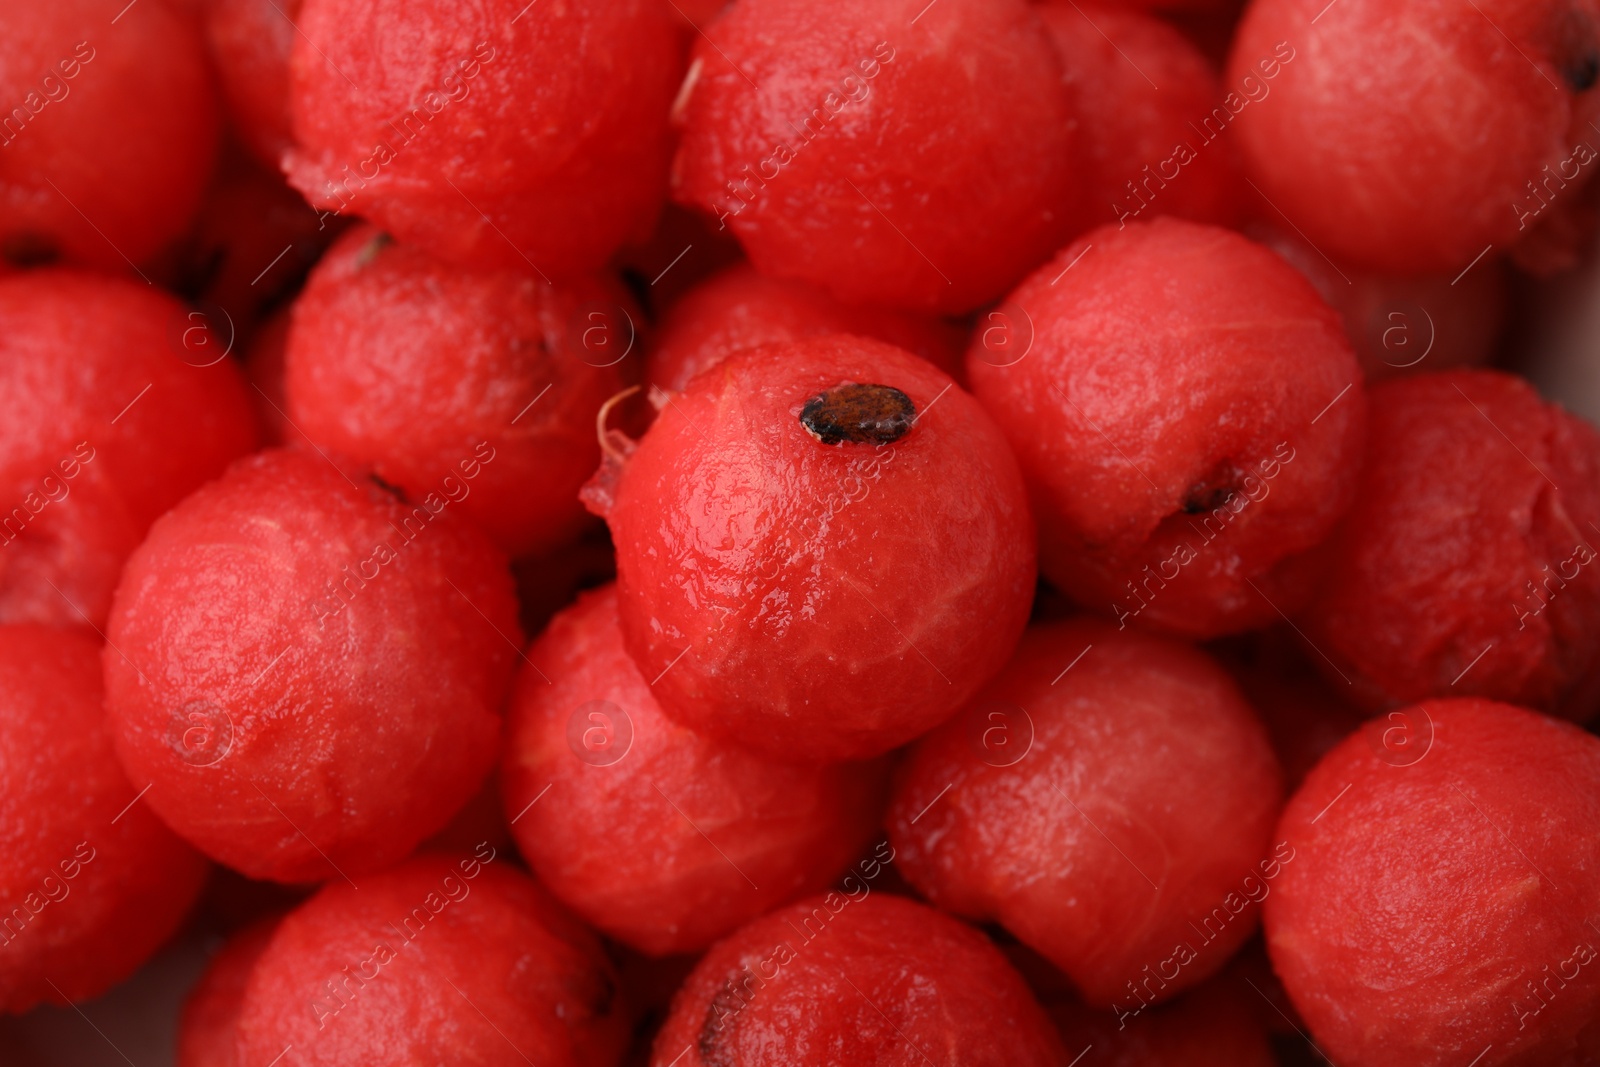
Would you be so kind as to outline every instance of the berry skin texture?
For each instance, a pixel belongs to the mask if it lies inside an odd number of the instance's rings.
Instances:
[[[1386,383],[1371,391],[1372,425],[1366,469],[1357,502],[1330,544],[1321,593],[1302,618],[1302,627],[1333,665],[1332,681],[1374,710],[1435,696],[1469,695],[1514,702],[1584,720],[1600,702],[1600,514],[1600,435],[1588,424],[1545,402],[1523,380],[1492,371],[1456,371]]]
[[[0,40],[5,41],[5,63],[0,68],[0,259],[19,264],[63,261],[120,272],[147,259],[180,234],[200,203],[217,148],[219,115],[198,21],[175,3],[145,4],[109,25],[124,4],[118,0],[55,0],[46,4],[6,4],[0,12]]]
[[[998,297],[1067,238],[1077,210],[1072,108],[1060,85],[1060,65],[1032,9],[1021,0],[945,0],[923,12],[924,0],[897,0],[842,6],[807,0],[739,0],[705,31],[674,109],[683,131],[672,174],[673,197],[725,221],[761,273],[806,281],[846,301],[924,312],[963,313]]]
[[[412,3],[407,0],[305,0],[290,65],[290,106],[298,145],[286,159],[286,173],[315,207],[367,217],[403,241],[463,266],[537,270],[555,280],[595,272],[625,240],[646,234],[662,204],[669,151],[668,111],[682,72],[682,50],[669,7],[656,0],[550,4],[535,17],[523,12],[527,0],[495,0],[469,5]]]
[[[627,1035],[616,975],[597,938],[559,908],[536,882],[506,866],[508,860],[486,845],[466,856],[426,855],[361,880],[359,890],[343,882],[331,884],[283,920],[249,978],[239,1019],[241,1063],[265,1065],[281,1054],[281,1067],[412,1067],[416,1064],[470,1064],[493,1067],[616,1067]]]
[[[1514,707],[1476,699],[1429,701],[1368,724],[1328,755],[1289,802],[1277,832],[1297,853],[1264,906],[1264,924],[1273,965],[1320,1048],[1342,1067],[1446,1067],[1480,1058],[1483,1067],[1590,1064],[1600,1041],[1600,935],[1590,926],[1600,890],[1600,740],[1566,723]]]
[[[1090,1005],[1113,1009],[1130,1024],[1152,1003],[1169,997],[1214,973],[1255,929],[1255,903],[1271,892],[1271,866],[1285,861],[1268,840],[1281,798],[1281,774],[1264,731],[1231,679],[1206,654],[1166,639],[1123,631],[1099,620],[1081,619],[1030,629],[1013,660],[967,709],[919,742],[898,772],[887,825],[906,877],[937,906],[976,920],[997,920],[1067,974]]]
[[[1595,159],[1593,131],[1587,127],[1600,104],[1593,86],[1600,63],[1600,7],[1591,0],[1492,0],[1466,5],[1357,0],[1319,17],[1318,5],[1295,0],[1258,0],[1250,5],[1235,37],[1227,83],[1238,84],[1264,60],[1289,53],[1267,99],[1246,107],[1234,120],[1247,171],[1268,199],[1327,255],[1380,271],[1402,274],[1458,273],[1491,244],[1503,250],[1534,228],[1547,200],[1578,195],[1564,186],[1585,181]]]
[[[118,651],[104,656],[109,709],[119,756],[133,777],[152,783],[144,801],[204,853],[254,878],[296,883],[362,875],[394,863],[445,823],[478,788],[494,760],[518,633],[514,592],[505,559],[477,529],[447,513],[448,501],[434,493],[412,507],[371,483],[355,486],[316,454],[275,450],[246,459],[163,517],[129,561],[112,610],[107,636]]]
[[[170,832],[143,803],[114,757],[102,702],[97,642],[85,631],[24,625],[0,627],[0,690],[7,694],[0,718],[0,1013],[21,1013],[42,1002],[63,1004],[95,998],[132,974],[174,932],[202,888],[208,868],[202,858]]]
[[[276,172],[283,154],[294,143],[289,105],[289,61],[296,34],[294,27],[304,0],[209,0],[201,8],[207,42],[233,129],[253,156]]]
[[[635,323],[643,321],[619,286],[595,278],[550,286],[528,272],[455,267],[393,240],[368,226],[347,233],[317,267],[296,306],[285,366],[289,416],[315,444],[416,498],[440,487],[459,498],[458,507],[512,556],[552,551],[576,536],[588,519],[576,494],[600,461],[594,421],[603,403],[623,387],[622,360],[635,343]]]
[[[747,1064],[783,1063],[788,1067],[830,1067],[835,1064],[888,1067],[920,1060],[919,1051],[965,1067],[1058,1067],[1068,1061],[1057,1035],[1020,976],[983,934],[923,905],[873,890],[868,882],[858,882],[856,890],[831,892],[768,914],[711,948],[680,990],[654,1046],[651,1067],[742,1067]]]
[[[964,337],[958,329],[938,320],[882,310],[849,307],[807,284],[765,277],[746,264],[738,264],[708,279],[667,310],[647,361],[646,380],[666,390],[681,391],[692,377],[737,351],[762,345],[836,333],[854,333],[894,344],[924,358],[955,378],[959,377]]]
[[[1005,662],[1025,624],[1036,580],[1032,524],[1021,477],[999,431],[973,400],[930,364],[892,346],[847,334],[750,349],[718,364],[673,399],[619,470],[612,464],[586,492],[591,506],[605,514],[618,549],[619,608],[626,645],[668,716],[698,732],[735,741],[775,760],[828,763],[876,756],[917,736],[947,716]],[[851,384],[876,386],[875,400],[885,405],[860,424],[881,443],[845,440],[828,445],[801,420],[807,403],[820,395],[843,399]],[[829,404],[820,414],[832,419],[848,405]],[[896,419],[908,399],[916,413],[912,420]]]
[[[1092,231],[1027,280],[977,331],[967,357],[973,392],[1005,431],[1031,485],[1040,524],[1041,568],[1050,581],[1092,610],[1189,636],[1209,637],[1266,625],[1302,603],[1309,586],[1296,559],[1326,536],[1354,496],[1364,431],[1364,402],[1360,372],[1337,318],[1303,278],[1274,254],[1228,231],[1171,218]]]
[[[664,717],[644,677],[623,649],[614,587],[582,596],[530,649],[509,713],[504,775],[506,807],[520,849],[544,884],[585,919],[613,938],[655,956],[703,950],[714,940],[787,900],[825,889],[875,833],[884,795],[882,767],[870,764],[804,768],[773,763],[722,742],[704,739]]]
[[[279,921],[278,915],[259,920],[232,936],[212,958],[205,972],[186,998],[179,1021],[176,1054],[176,1067],[249,1067],[238,1058],[238,1021],[249,979],[256,963],[270,943]]]
[[[1225,226],[1236,225],[1243,211],[1242,186],[1231,145],[1226,142],[1207,142],[1195,129],[1223,99],[1223,89],[1208,59],[1176,29],[1156,17],[1111,5],[1079,5],[1073,0],[1053,0],[1038,7],[1059,54],[1080,123],[1080,144],[1088,160],[1084,193],[1085,227],[1161,214]]]
[[[0,587],[0,621],[102,626],[124,561],[159,515],[256,445],[257,429],[243,377],[203,326],[192,322],[179,302],[137,282],[48,268],[0,278]]]

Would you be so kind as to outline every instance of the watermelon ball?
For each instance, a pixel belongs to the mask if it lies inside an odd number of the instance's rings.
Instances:
[[[328,215],[353,213],[442,258],[466,266],[533,269],[555,279],[597,270],[625,240],[646,235],[664,198],[669,146],[668,112],[682,73],[681,43],[668,5],[652,0],[528,7],[527,0],[493,0],[468,6],[395,0],[304,0],[290,62],[290,107],[297,144],[284,159],[290,181]]]
[[[1116,1015],[1066,1001],[1047,1005],[1047,1010],[1059,1030],[1069,1055],[1083,1055],[1074,1067],[1148,1067],[1178,1063],[1185,1067],[1277,1067],[1278,1062],[1262,1024],[1253,1016],[1253,1005],[1244,998],[1256,995],[1218,977],[1135,1020],[1120,1021]]]
[[[950,714],[1006,661],[1026,621],[1035,583],[1032,524],[1020,475],[999,431],[971,398],[931,364],[887,344],[847,334],[754,348],[727,358],[671,400],[629,456],[611,460],[585,496],[607,520],[617,547],[619,612],[626,645],[667,716],[696,732],[736,742],[781,762],[828,762],[877,756],[925,731]]]
[[[1292,232],[1257,223],[1246,232],[1273,249],[1309,279],[1323,298],[1339,313],[1367,381],[1488,363],[1502,340],[1509,302],[1507,269],[1500,259],[1484,261],[1459,278],[1450,274],[1394,275],[1333,263]]]
[[[1371,709],[1379,709],[1435,696],[1476,695],[1587,718],[1600,702],[1600,435],[1590,425],[1543,400],[1520,378],[1490,371],[1455,371],[1384,383],[1373,390],[1371,440],[1360,496],[1330,547],[1322,590],[1301,621],[1331,679]]]
[[[248,983],[256,963],[270,943],[281,916],[273,915],[258,920],[233,935],[210,960],[206,970],[187,996],[180,1015],[176,1043],[176,1067],[247,1067],[238,1057],[238,1021]]]
[[[588,519],[576,494],[601,459],[594,419],[606,400],[621,389],[629,353],[643,350],[636,332],[642,319],[621,287],[594,277],[553,286],[527,272],[452,266],[367,226],[347,233],[319,264],[295,306],[285,365],[289,417],[296,428],[323,450],[375,475],[415,499],[448,480],[461,487],[460,510],[513,556],[549,551],[576,537]]]
[[[1226,140],[1210,136],[1203,124],[1214,108],[1223,107],[1224,93],[1216,73],[1204,55],[1175,28],[1152,15],[1111,5],[1079,5],[1073,0],[1053,0],[1038,6],[1051,38],[1062,57],[1066,82],[1080,120],[1080,141],[1086,160],[1084,200],[1086,227],[1165,215],[1228,226],[1235,224],[1244,210],[1243,187],[1237,168],[1234,148]]]
[[[1594,910],[1600,887],[1600,739],[1569,724],[1519,708],[1478,699],[1429,700],[1405,712],[1405,724],[1378,718],[1341,744],[1313,771],[1284,812],[1278,833],[1297,853],[1264,905],[1264,925],[1273,965],[1319,1048],[1341,1067],[1451,1067],[1475,1061],[1482,1067],[1591,1063],[1600,1049],[1600,935]],[[1425,742],[1407,759],[1396,759],[1399,730]]]
[[[504,772],[505,808],[519,847],[543,883],[579,915],[614,939],[656,956],[696,951],[781,903],[827,888],[876,832],[884,792],[881,766],[854,764],[815,768],[785,766],[698,735],[664,716],[648,684],[623,647],[614,588],[588,593],[558,617],[529,650],[509,712]]]
[[[180,834],[217,860],[255,878],[295,883],[356,876],[391,865],[439,828],[474,794],[494,761],[502,708],[518,652],[515,596],[505,558],[477,529],[451,513],[443,488],[407,505],[373,482],[352,483],[314,452],[273,451],[244,460],[163,517],[128,562],[111,614],[105,663],[109,711],[118,754],[134,779],[152,784],[145,800]]]
[[[777,1063],[792,1067],[822,1067],[826,1065],[923,1063],[926,1056],[964,1067],[1059,1067],[1067,1061],[1056,1033],[1019,974],[981,933],[928,907],[897,896],[874,892],[870,881],[858,879],[850,886],[781,909],[740,929],[708,951],[678,993],[653,1049],[652,1067],[708,1067]]]
[[[276,171],[284,153],[294,142],[289,105],[289,59],[296,35],[295,24],[304,0],[210,0],[201,6],[205,35],[233,130],[253,156]]]
[[[201,315],[142,283],[50,268],[0,278],[0,574],[0,621],[103,625],[124,560],[159,515],[255,446],[257,430],[244,380]]]
[[[1065,240],[1077,213],[1072,108],[1060,84],[1061,66],[1031,5],[1021,0],[896,0],[853,6],[807,0],[737,0],[700,38],[673,112],[683,130],[671,177],[673,198],[715,216],[732,230],[761,272],[821,286],[843,301],[925,312],[963,313],[998,297]]]
[[[64,1004],[96,997],[136,971],[176,929],[203,886],[208,865],[145,807],[115,758],[105,719],[97,642],[87,632],[30,625],[0,625],[0,690],[6,694],[0,721],[0,1012],[21,1013],[42,1002]]]
[[[489,1067],[615,1067],[628,1036],[616,975],[597,938],[555,904],[537,883],[510,868],[494,848],[483,846],[462,857],[426,855],[362,880],[359,889],[341,882],[330,885],[283,920],[250,975],[238,1016],[240,1063],[255,1066],[278,1061],[279,1067],[409,1067],[423,1063],[467,1063]]]
[[[1271,252],[1229,231],[1168,218],[1090,232],[1027,280],[972,338],[967,369],[975,394],[1005,431],[1031,484],[1041,529],[1041,568],[1049,579],[1087,608],[1115,616],[1121,625],[1144,624],[1189,636],[1208,637],[1259,627],[1304,604],[1312,577],[1302,555],[1325,538],[1355,495],[1364,435],[1364,401],[1360,370],[1335,314],[1296,271]]]
[[[0,203],[0,259],[20,266],[62,260],[114,271],[133,269],[181,234],[199,205],[217,149],[219,116],[198,19],[178,3],[146,3],[125,11],[125,0],[55,0],[47,4],[6,4],[0,15]]]
[[[960,714],[917,743],[898,773],[887,823],[905,874],[936,905],[972,919],[997,921],[1064,971],[1088,1003],[1128,1019],[1216,972],[1255,929],[1256,910],[1286,860],[1268,840],[1281,800],[1281,772],[1262,726],[1226,672],[1207,655],[1190,647],[1088,618],[1032,628],[1002,673]]]
[[[737,351],[761,345],[835,333],[854,333],[894,344],[928,360],[953,377],[959,374],[964,338],[956,326],[934,319],[885,310],[850,307],[808,284],[766,277],[744,263],[719,272],[685,295],[665,313],[647,359],[646,378],[652,384],[672,391],[681,391],[692,377]]]
[[[1503,250],[1534,229],[1551,202],[1575,196],[1597,161],[1590,121],[1600,115],[1600,94],[1593,91],[1600,69],[1600,6],[1592,0],[1504,0],[1467,4],[1394,3],[1389,0],[1342,0],[1335,10],[1301,0],[1258,0],[1250,6],[1236,33],[1226,81],[1230,85],[1260,85],[1232,122],[1249,173],[1272,207],[1327,255],[1393,273],[1458,273],[1493,246]],[[1419,107],[1434,115],[1435,121],[1416,123]]]

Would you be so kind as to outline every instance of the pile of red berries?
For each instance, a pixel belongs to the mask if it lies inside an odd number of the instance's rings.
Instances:
[[[1600,1064],[1600,740],[1585,726],[1600,710],[1600,433],[1501,369],[1545,279],[1581,267],[1600,230],[1600,0],[730,0],[51,0],[0,9],[0,1014],[0,1063],[223,1067],[801,1067],[1337,1064],[1341,1067],[1577,1067]],[[131,1055],[113,1017],[133,1003],[157,1038]]]

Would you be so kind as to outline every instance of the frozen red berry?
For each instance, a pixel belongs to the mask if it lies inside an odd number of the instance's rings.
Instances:
[[[1270,251],[1222,229],[1164,218],[1091,232],[1027,280],[973,337],[967,369],[975,394],[1005,431],[1032,486],[1040,524],[1041,568],[1050,580],[1094,611],[1190,635],[1208,636],[1260,626],[1299,606],[1307,584],[1295,558],[1325,538],[1355,493],[1363,438],[1364,402],[1360,371],[1335,315],[1301,276]]]
[[[352,483],[314,452],[274,451],[243,461],[161,518],[127,564],[107,629],[114,649],[105,656],[109,711],[119,755],[132,776],[151,787],[144,800],[177,831],[214,858],[253,877],[294,882],[353,877],[394,863],[442,825],[477,789],[493,761],[518,638],[514,592],[504,558],[479,531],[452,513],[442,491],[406,505],[372,482]]]
[[[681,390],[692,377],[735,352],[760,345],[834,333],[855,333],[895,344],[926,359],[953,376],[959,373],[964,338],[956,328],[942,321],[878,309],[850,307],[808,284],[765,277],[745,263],[716,274],[669,308],[652,345],[646,372],[649,383],[671,390]]]
[[[1522,380],[1491,371],[1457,371],[1385,383],[1372,390],[1372,427],[1362,491],[1331,545],[1320,593],[1301,622],[1334,681],[1369,706],[1379,708],[1435,696],[1475,695],[1588,717],[1600,702],[1600,436],[1592,426],[1545,402]]]
[[[218,110],[197,17],[181,5],[165,2],[126,7],[120,0],[54,0],[45,4],[6,4],[0,21],[0,259],[26,264],[63,260],[118,271],[134,268],[181,233],[202,199],[217,145]]]
[[[1455,1067],[1477,1061],[1483,1067],[1589,1064],[1600,1047],[1600,938],[1593,909],[1600,889],[1600,740],[1568,724],[1518,708],[1474,698],[1426,702],[1370,723],[1327,756],[1289,803],[1277,833],[1296,851],[1264,906],[1264,923],[1273,964],[1321,1051],[1342,1067]]]
[[[1234,132],[1254,181],[1273,207],[1327,254],[1384,272],[1459,272],[1492,246],[1504,250],[1533,228],[1551,202],[1575,195],[1596,164],[1595,135],[1588,125],[1600,110],[1600,95],[1592,91],[1600,71],[1600,7],[1591,0],[1492,0],[1468,4],[1396,4],[1388,0],[1343,0],[1332,10],[1304,0],[1260,0],[1250,5],[1235,38],[1227,81],[1237,84],[1276,69],[1270,95],[1239,110]],[[1419,107],[1428,109],[1434,121],[1415,122]]]
[[[778,1062],[790,1067],[830,1067],[834,1064],[922,1063],[927,1055],[968,1067],[1056,1067],[1067,1062],[1056,1034],[1021,977],[982,934],[930,908],[899,897],[872,893],[872,885],[858,880],[853,887],[809,899],[749,924],[714,947],[687,978],[655,1043],[651,1067],[709,1067]]]
[[[1088,1002],[1131,1021],[1148,1007],[1215,973],[1255,928],[1256,910],[1287,858],[1268,841],[1281,797],[1281,775],[1264,731],[1229,676],[1209,656],[1183,645],[1087,619],[1036,627],[1025,636],[1015,658],[965,710],[918,743],[899,771],[887,822],[906,877],[938,906],[975,919],[998,921],[1066,972]]]
[[[207,867],[202,858],[175,836],[141,802],[115,758],[103,708],[98,644],[87,632],[25,625],[0,627],[0,891],[0,1013],[21,1012],[45,1001],[61,1004],[94,998],[133,973],[175,930],[202,887]]]
[[[1079,120],[1081,149],[1086,157],[1084,200],[1086,226],[1169,215],[1220,225],[1234,225],[1243,211],[1243,184],[1237,171],[1234,146],[1202,125],[1225,96],[1216,73],[1199,50],[1170,25],[1150,15],[1104,3],[1079,5],[1073,0],[1053,0],[1038,7],[1062,60],[1065,76]]]
[[[971,398],[928,362],[883,343],[845,334],[750,349],[723,361],[673,398],[629,457],[603,471],[587,498],[608,520],[618,549],[619,608],[626,644],[667,715],[698,732],[733,740],[783,761],[833,761],[878,755],[923,732],[949,714],[1006,661],[1026,620],[1035,582],[1032,524],[1020,475],[999,431]]]
[[[348,233],[319,265],[296,305],[285,364],[289,419],[317,446],[417,498],[430,491],[450,494],[456,506],[512,555],[551,551],[576,535],[587,518],[576,494],[600,460],[594,421],[603,403],[622,387],[624,359],[642,346],[636,316],[620,286],[590,278],[551,286],[524,269],[504,271],[451,266],[366,226]]]
[[[681,45],[669,7],[658,0],[617,0],[603,4],[552,4],[532,10],[525,0],[495,0],[471,6],[391,0],[305,0],[291,62],[291,112],[298,145],[287,156],[290,179],[319,209],[369,218],[402,240],[463,265],[538,270],[555,279],[597,270],[623,241],[648,229],[664,196],[669,140],[668,113],[682,68]]]
[[[201,6],[206,37],[233,129],[256,158],[276,170],[293,137],[289,105],[289,59],[296,36],[295,24],[304,0],[209,0]]]
[[[674,109],[684,129],[673,169],[673,196],[725,221],[761,271],[823,287],[842,300],[921,311],[962,312],[996,298],[1054,250],[1069,233],[1077,211],[1072,109],[1060,85],[1060,65],[1036,15],[1023,0],[906,0],[847,6],[810,0],[739,0],[705,31]]]
[[[280,917],[275,915],[259,920],[233,935],[212,958],[205,972],[186,998],[179,1021],[175,1067],[246,1067],[238,1057],[238,1020],[246,989],[255,964],[270,942]]]
[[[1508,310],[1507,272],[1499,259],[1481,263],[1463,275],[1392,275],[1334,263],[1293,233],[1257,224],[1248,231],[1299,269],[1339,314],[1368,382],[1489,362],[1500,342]]]
[[[874,765],[784,766],[696,734],[664,717],[649,686],[623,647],[614,587],[581,597],[529,650],[509,715],[504,777],[505,802],[520,849],[544,884],[581,916],[615,939],[655,955],[696,951],[780,903],[827,887],[874,833],[882,809],[882,768]]]
[[[484,846],[465,857],[425,856],[361,880],[358,887],[334,883],[284,919],[252,971],[239,1014],[239,1060],[248,1066],[279,1061],[279,1067],[412,1067],[420,1063],[468,1063],[490,1067],[615,1067],[626,1040],[626,1023],[615,972],[594,935],[559,908],[534,881],[508,868],[495,850]]]
[[[124,561],[155,518],[256,444],[256,426],[242,377],[202,315],[137,282],[61,270],[40,270],[0,278],[0,555],[0,621],[102,625]]]

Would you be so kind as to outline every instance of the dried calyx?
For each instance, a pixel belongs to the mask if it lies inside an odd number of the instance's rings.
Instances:
[[[916,417],[916,409],[910,398],[898,389],[886,385],[844,383],[809,398],[798,415],[803,426],[824,445],[835,445],[845,442],[881,444],[897,441],[909,431]]]

